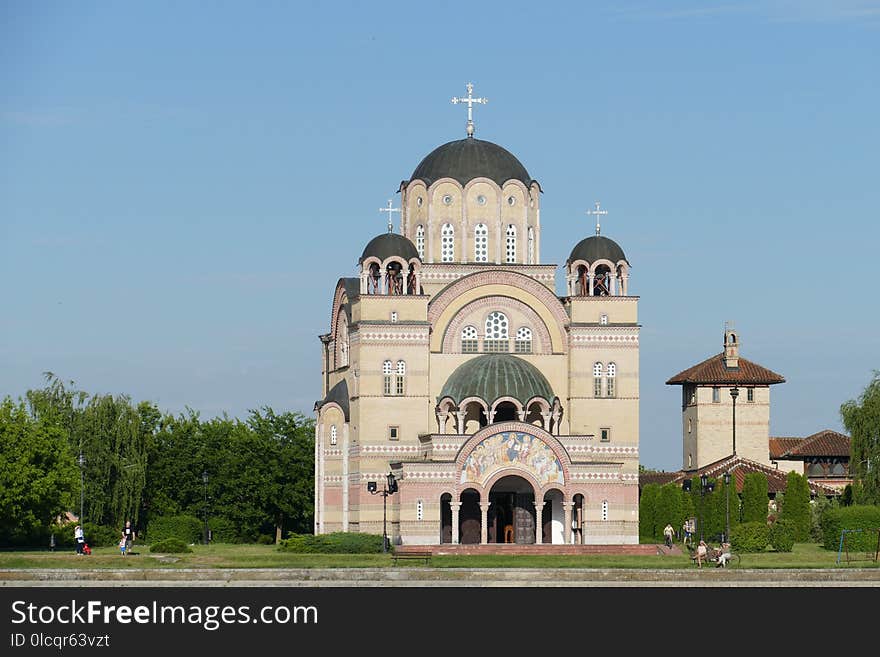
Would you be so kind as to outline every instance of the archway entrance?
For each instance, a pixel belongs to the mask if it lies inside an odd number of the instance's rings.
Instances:
[[[492,487],[489,494],[488,539],[489,543],[503,543],[534,544],[536,537],[536,518],[534,500],[534,491],[531,484],[522,477],[515,475],[501,477]]]
[[[459,515],[459,543],[464,544],[481,544],[481,520],[480,497],[479,493],[472,489],[467,489],[461,493],[460,499],[461,505]]]

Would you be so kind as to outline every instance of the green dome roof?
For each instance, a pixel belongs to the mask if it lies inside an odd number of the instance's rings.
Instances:
[[[602,235],[595,235],[584,239],[574,247],[568,259],[568,263],[578,260],[583,260],[591,263],[601,259],[606,259],[615,264],[622,260],[628,263],[622,249],[616,242]]]
[[[474,178],[481,177],[489,178],[501,186],[510,179],[519,180],[528,187],[532,180],[525,168],[515,156],[502,147],[494,143],[473,138],[466,139],[449,142],[437,148],[425,157],[412,173],[411,180],[419,179],[429,186],[439,178],[450,177],[464,185]]]
[[[419,259],[418,252],[414,244],[405,236],[392,232],[388,232],[379,235],[371,240],[364,249],[359,262],[374,256],[378,258],[382,261],[391,256],[400,256],[407,262],[414,258]]]
[[[510,396],[524,404],[533,397],[541,397],[550,402],[555,396],[549,383],[542,373],[532,364],[520,358],[507,354],[489,354],[476,357],[460,365],[450,376],[445,383],[438,399],[449,397],[459,402],[468,397],[478,397],[490,403],[503,396]]]

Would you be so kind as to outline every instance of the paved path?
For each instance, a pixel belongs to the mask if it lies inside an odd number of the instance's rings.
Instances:
[[[712,587],[779,587],[786,588],[809,587],[880,587],[880,568],[854,569],[719,569],[712,567],[700,569],[584,569],[574,568],[552,569],[514,568],[501,569],[401,567],[393,568],[286,569],[145,569],[140,570],[0,569],[0,587],[343,587]]]

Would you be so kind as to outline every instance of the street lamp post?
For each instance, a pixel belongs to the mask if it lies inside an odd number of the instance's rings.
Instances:
[[[735,457],[736,453],[736,401],[739,394],[738,386],[737,388],[736,386],[730,389],[730,395],[732,399],[732,419],[733,423],[732,428],[732,435],[733,439],[732,444],[732,452]]]
[[[203,511],[204,519],[204,544],[207,545],[209,541],[209,535],[207,513],[207,488],[209,477],[206,468],[202,474],[202,479],[204,486],[204,507]]]
[[[383,553],[388,553],[387,522],[387,497],[398,491],[398,486],[397,481],[393,473],[387,473],[385,484],[380,492],[377,488],[377,482],[373,481],[369,481],[367,485],[368,491],[374,495],[381,495],[383,499]]]
[[[703,516],[704,496],[707,488],[708,478],[705,473],[700,476],[700,492],[699,523],[700,540],[703,541]]]
[[[77,461],[79,466],[81,474],[81,484],[80,509],[79,522],[82,527],[84,523],[84,466],[85,460],[81,449]]]
[[[725,540],[730,543],[730,527],[729,504],[729,490],[731,479],[731,475],[729,471],[724,474],[724,480],[726,503],[726,527]]]

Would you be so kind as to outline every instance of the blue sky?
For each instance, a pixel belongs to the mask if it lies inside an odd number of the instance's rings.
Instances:
[[[878,365],[880,309],[876,299],[880,152],[880,2],[765,1],[750,2],[420,3],[335,2],[72,3],[11,1],[0,4],[0,268],[5,289],[0,318],[0,395],[20,396],[49,370],[91,392],[126,393],[177,414],[189,405],[207,417],[263,406],[310,413],[320,390],[320,333],[328,331],[332,289],[339,276],[353,275],[363,244],[385,229],[381,207],[433,147],[464,136],[464,110],[448,102],[470,80],[491,103],[475,109],[477,136],[508,147],[542,185],[542,261],[562,265],[573,245],[594,229],[585,212],[598,198],[609,211],[602,232],[620,243],[633,266],[630,290],[641,297],[641,455],[646,466],[673,470],[681,465],[680,390],[664,383],[671,375],[721,350],[723,323],[732,319],[741,335],[742,355],[787,377],[772,393],[771,435],[803,436],[825,428],[842,430],[838,406],[859,394]]]

